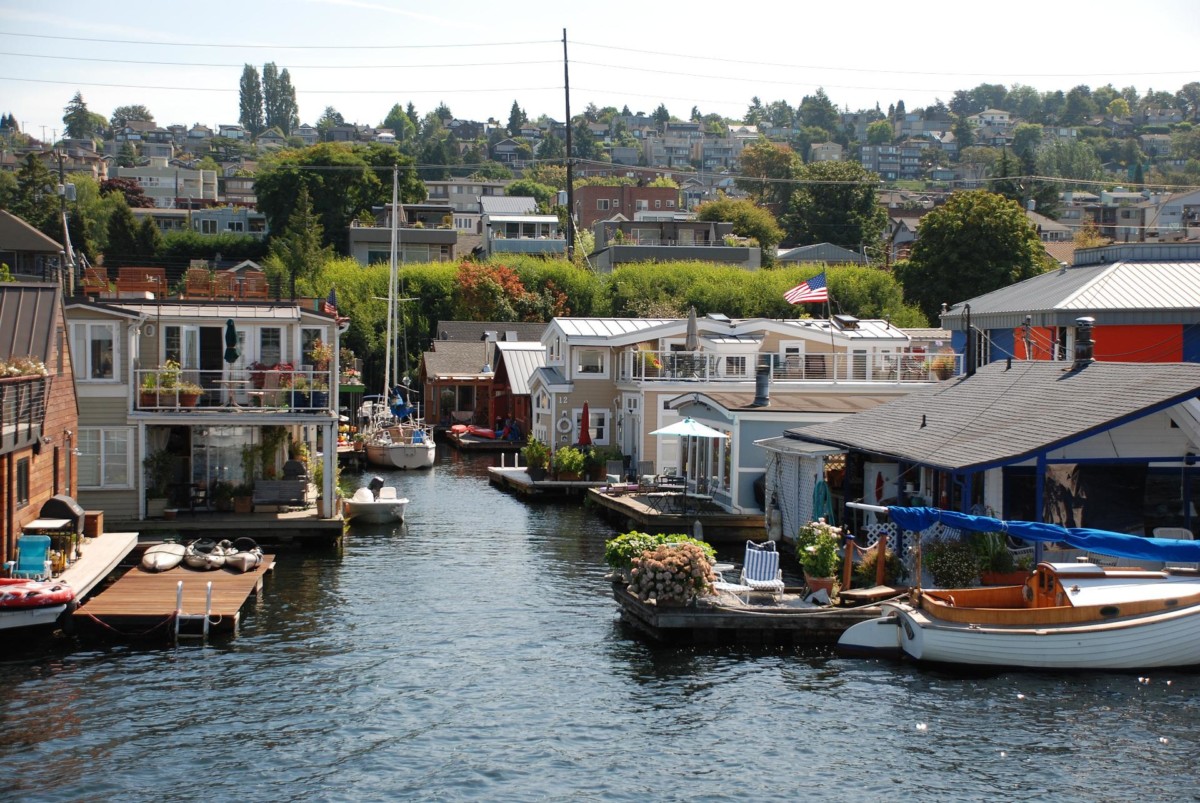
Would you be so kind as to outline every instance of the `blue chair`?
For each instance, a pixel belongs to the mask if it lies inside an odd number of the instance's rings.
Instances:
[[[44,535],[23,535],[17,540],[16,549],[16,560],[4,563],[10,577],[37,580],[51,580],[51,563],[49,556],[51,545],[51,537]]]
[[[782,578],[782,573],[779,567],[779,555],[775,548],[775,543],[770,541],[759,544],[749,541],[746,545],[746,551],[739,583],[755,591],[768,591],[774,593],[782,593],[785,587]]]

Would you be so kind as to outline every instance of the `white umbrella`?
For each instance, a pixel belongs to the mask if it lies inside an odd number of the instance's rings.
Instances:
[[[675,436],[687,438],[699,438],[708,439],[726,438],[730,437],[724,433],[700,423],[689,417],[685,417],[679,421],[651,432],[650,435],[661,436]],[[687,449],[685,446],[684,459],[684,471],[683,475],[685,488],[687,484]]]

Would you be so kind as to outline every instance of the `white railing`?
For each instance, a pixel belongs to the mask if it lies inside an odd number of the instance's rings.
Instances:
[[[962,373],[962,356],[955,354],[930,354],[905,352],[850,354],[842,352],[808,353],[801,355],[722,355],[706,352],[628,350],[620,354],[618,380],[644,383],[690,381],[713,382],[754,382],[758,360],[767,361],[772,382],[780,381],[909,383],[935,381]]]
[[[134,410],[159,412],[184,410],[209,411],[223,411],[233,409],[260,409],[282,411],[320,412],[332,410],[337,391],[330,392],[331,371],[305,367],[297,368],[196,370],[162,367],[154,369],[135,369]]]

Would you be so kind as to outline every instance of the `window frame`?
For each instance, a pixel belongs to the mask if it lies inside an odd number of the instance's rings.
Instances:
[[[80,427],[77,432],[77,438],[75,448],[79,450],[77,466],[78,476],[77,485],[80,490],[132,490],[135,486],[133,451],[135,431],[133,427]],[[108,464],[124,460],[125,482],[110,482]],[[107,436],[121,433],[125,435],[124,455],[114,453],[110,456],[110,445]],[[99,484],[88,484],[84,475],[85,461],[96,459],[96,477]],[[87,451],[93,445],[89,441],[94,435],[97,452],[93,455]]]
[[[118,323],[107,321],[76,321],[71,324],[70,333],[72,365],[76,381],[98,383],[102,382],[111,383],[119,382],[121,375],[119,337],[120,327]],[[94,376],[92,343],[96,340],[94,330],[107,330],[111,347],[111,364],[108,376]]]
[[[609,375],[610,364],[608,348],[585,346],[579,346],[572,349],[573,363],[572,373],[576,378],[593,379],[607,379]],[[590,355],[595,353],[599,358],[599,363],[595,370],[585,370],[584,355]]]
[[[17,510],[26,507],[30,501],[30,458],[26,456],[16,460],[14,489],[15,493],[15,503]]]
[[[611,413],[608,409],[602,408],[593,409],[589,407],[589,435],[594,446],[609,446],[611,429],[610,421]],[[572,418],[577,441],[581,431],[582,407],[572,409]]]

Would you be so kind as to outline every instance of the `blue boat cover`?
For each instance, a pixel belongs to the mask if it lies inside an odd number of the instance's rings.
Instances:
[[[888,507],[890,519],[904,530],[922,531],[940,522],[946,527],[975,532],[1000,532],[1027,541],[1054,542],[1063,543],[1073,548],[1119,557],[1167,562],[1200,562],[1200,541],[1152,538],[1088,528],[1067,528],[1057,524],[1017,521],[1008,521],[986,516],[979,516],[927,507]]]

